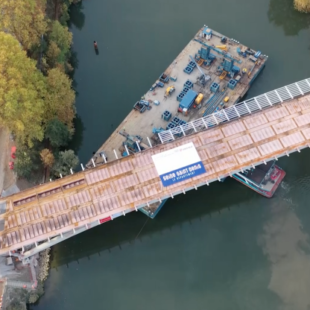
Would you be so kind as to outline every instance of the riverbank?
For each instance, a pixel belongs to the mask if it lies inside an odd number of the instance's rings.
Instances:
[[[3,285],[5,287],[2,299],[2,309],[26,309],[26,303],[35,303],[44,293],[44,283],[48,276],[50,261],[50,249],[47,249],[31,258],[29,262],[25,265],[15,257],[11,256],[12,264],[8,265],[8,257],[4,256],[0,257],[0,281]],[[1,128],[0,133],[0,146],[2,150],[7,150],[0,153],[0,167],[1,195],[6,196],[27,188],[31,187],[35,184],[25,181],[27,180],[17,180],[16,175],[9,167],[8,162],[11,158],[10,151],[13,144],[14,144],[7,130]]]
[[[12,68],[21,73],[15,90],[17,94],[24,89],[35,89],[32,96],[38,96],[28,99],[34,104],[23,106],[28,102],[22,95],[17,110],[9,115],[14,115],[14,119],[10,121],[4,112],[1,116],[6,128],[0,128],[0,195],[6,196],[31,187],[42,182],[44,171],[49,170],[52,178],[71,173],[69,168],[74,168],[78,163],[77,157],[72,150],[67,150],[69,142],[75,130],[73,126],[76,111],[75,106],[75,92],[72,86],[72,81],[74,69],[71,50],[72,40],[72,34],[69,30],[67,24],[69,17],[69,4],[74,4],[80,1],[57,1],[49,0],[45,3],[34,2],[30,7],[28,2],[4,3],[0,5],[1,10],[11,14],[4,14],[6,19],[0,21],[1,40],[9,43],[16,50],[18,62],[13,59],[5,48],[6,44],[2,44],[2,52],[5,58],[9,59],[3,66],[7,72],[12,72]],[[35,303],[44,293],[44,282],[48,276],[50,254],[50,248],[31,258],[29,262],[18,261],[16,257],[11,257],[13,263],[8,265],[8,257],[0,257],[0,277],[6,285],[3,301],[3,309],[26,309],[26,303]],[[10,105],[11,101],[4,97],[0,97],[0,102]],[[4,78],[10,78],[10,74],[3,74]],[[12,146],[16,147],[16,152],[12,154]],[[22,109],[27,109],[27,113],[21,113]],[[29,116],[33,120],[26,119],[25,115]],[[19,120],[20,126],[14,126]],[[10,88],[5,90],[10,93]]]
[[[27,308],[27,304],[31,304],[36,303],[39,299],[44,293],[44,283],[47,278],[50,264],[50,248],[38,254],[31,258],[29,265],[23,266],[17,266],[19,265],[14,263],[15,269],[19,270],[13,274],[7,276],[3,281],[5,285],[5,291],[3,295],[2,301],[2,305],[3,309],[18,309],[22,310]]]

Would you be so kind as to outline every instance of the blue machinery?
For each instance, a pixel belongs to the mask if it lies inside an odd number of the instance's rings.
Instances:
[[[219,49],[209,45],[200,40],[195,38],[196,39],[192,39],[195,41],[207,47],[207,52],[208,50],[207,54],[209,55],[210,53],[210,49],[212,49],[212,50],[217,52],[219,54],[231,60],[235,61],[240,64],[242,63],[242,60],[238,59],[236,59],[230,55],[230,54],[223,51]]]
[[[207,82],[211,79],[210,76],[205,74],[192,56],[190,56],[190,58],[196,65],[201,74],[201,75],[198,80],[201,85],[204,86],[205,86]]]
[[[234,60],[230,60],[224,59],[220,66],[217,69],[218,72],[221,72],[220,80],[223,80],[226,76],[226,75],[232,79],[234,78],[234,76],[240,72],[240,68],[236,66],[234,66]]]
[[[142,142],[143,138],[141,136],[137,135],[130,135],[128,134],[124,131],[119,131],[118,133],[126,138],[127,139],[123,142],[123,146],[124,146],[126,151],[121,155],[126,156],[127,156],[134,153],[140,152],[145,149],[149,147],[143,143]]]
[[[200,66],[202,63],[208,66],[210,66],[212,62],[216,59],[216,56],[211,53],[210,54],[210,49],[201,48],[195,56],[196,60],[200,60],[199,61]]]

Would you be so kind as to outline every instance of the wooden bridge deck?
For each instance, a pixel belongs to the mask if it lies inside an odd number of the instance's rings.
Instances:
[[[4,220],[4,228],[0,233],[0,255],[30,244],[47,239],[110,216],[149,204],[211,182],[247,167],[258,164],[309,146],[310,142],[310,94],[281,104],[218,126],[179,139],[167,144],[157,146],[134,155],[110,162],[106,164],[68,176],[64,178],[29,189],[0,200],[0,206],[5,207],[7,211],[0,215],[0,222]],[[188,143],[193,142],[206,169],[206,173],[167,187],[163,187],[152,160],[151,155]]]

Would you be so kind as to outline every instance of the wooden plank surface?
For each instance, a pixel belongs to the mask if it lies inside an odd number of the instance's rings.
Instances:
[[[5,198],[7,206],[14,205],[13,210],[0,215],[5,221],[5,228],[0,233],[1,240],[5,240],[0,253],[33,243],[86,224],[130,209],[134,207],[154,201],[199,184],[209,182],[228,175],[231,171],[238,171],[251,165],[295,150],[310,145],[310,95],[283,104],[279,106],[270,108],[225,124],[179,139],[171,143],[154,147],[137,154],[102,165],[19,193]],[[191,179],[180,182],[168,187],[163,187],[152,160],[153,155],[191,141],[194,143],[206,169],[206,173]]]

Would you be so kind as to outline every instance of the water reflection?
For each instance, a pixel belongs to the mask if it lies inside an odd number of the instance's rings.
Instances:
[[[278,202],[273,205],[271,210],[272,214],[270,218],[264,226],[264,233],[262,237],[263,252],[268,258],[271,264],[271,276],[268,288],[276,294],[283,302],[282,310],[310,310],[310,297],[309,293],[310,281],[310,257],[309,253],[310,247],[308,234],[304,232],[300,221],[290,204],[290,199],[285,201]]]
[[[227,212],[231,211],[230,206],[238,207],[250,202],[252,197],[257,193],[250,191],[242,185],[229,178],[224,183],[215,183],[198,191],[191,191],[186,194],[186,199],[183,195],[179,195],[167,202],[164,207],[157,216],[156,220],[149,220],[145,215],[140,212],[133,212],[128,214],[124,217],[120,217],[115,220],[93,228],[63,242],[53,247],[53,254],[54,258],[50,267],[55,268],[64,265],[70,266],[70,263],[94,255],[101,255],[101,253],[113,252],[115,249],[120,250],[129,244],[148,242],[147,240],[159,234],[166,233],[168,238],[169,234],[181,228],[183,224],[195,227],[206,217],[210,219],[217,217],[223,212]],[[209,204],[201,203],[205,198],[207,193],[211,201],[217,196],[217,204]],[[195,206],[194,208],[188,208],[187,201],[191,201]],[[241,190],[239,195],[235,193],[237,187]],[[226,194],[221,196],[223,185]]]
[[[78,67],[79,63],[77,55],[77,52],[72,49],[74,48],[71,48],[70,53],[70,57],[69,62],[72,68],[72,69],[69,73],[69,75],[72,80],[72,86],[75,90],[77,94],[77,83],[75,79],[74,78],[75,71]]]
[[[284,33],[289,36],[297,35],[300,30],[308,28],[310,24],[310,15],[300,13],[294,9],[293,0],[270,0],[268,15],[269,20],[277,25],[283,27]]]
[[[82,10],[83,10],[83,6],[82,1],[81,2],[71,5],[70,10],[70,22],[69,26],[74,25],[77,29],[81,30],[83,27],[85,23],[85,15]]]
[[[74,134],[68,146],[68,148],[74,150],[75,153],[78,153],[82,145],[83,141],[83,135],[85,128],[82,121],[81,117],[78,115],[76,115],[76,117],[73,121],[74,126],[75,130]]]

